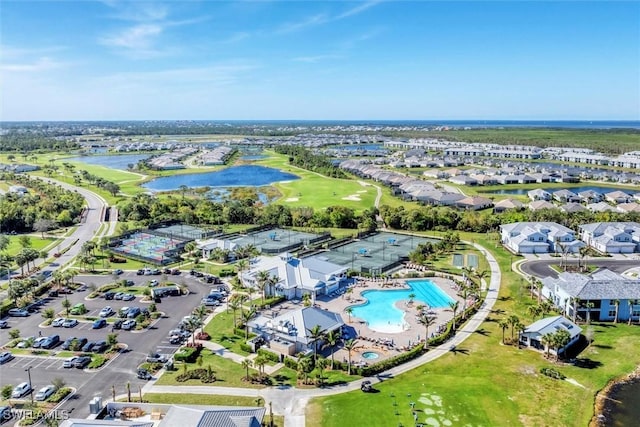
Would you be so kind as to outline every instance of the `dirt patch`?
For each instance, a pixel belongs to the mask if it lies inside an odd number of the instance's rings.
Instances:
[[[342,200],[355,201],[361,201],[361,199],[359,195],[355,194],[354,195],[350,195],[342,198]]]

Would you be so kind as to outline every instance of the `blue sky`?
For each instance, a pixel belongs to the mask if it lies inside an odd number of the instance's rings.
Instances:
[[[433,1],[196,1],[150,2],[109,0],[105,1],[1,1],[0,6],[0,120],[243,119],[426,119],[601,119],[640,120],[640,1],[437,2]]]

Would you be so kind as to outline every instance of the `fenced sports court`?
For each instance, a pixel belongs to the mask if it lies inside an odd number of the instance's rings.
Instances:
[[[169,264],[177,261],[179,256],[188,240],[168,237],[160,235],[154,234],[150,231],[134,231],[134,232],[121,236],[111,241],[109,245],[111,250],[131,258],[146,262],[163,265]]]
[[[329,240],[331,234],[327,233],[318,234],[294,230],[275,228],[270,229],[264,229],[253,231],[248,234],[239,236],[230,240],[238,246],[254,245],[257,248],[264,254],[276,254],[284,252],[293,251],[306,246],[317,243],[324,240]]]
[[[439,240],[421,237],[385,232],[381,232],[334,248],[316,256],[326,260],[343,266],[347,266],[353,270],[367,273],[380,274],[389,270],[400,264],[408,259],[408,254],[416,248],[418,244],[429,242],[435,243]]]
[[[183,224],[173,224],[175,225],[163,226],[165,225],[150,230],[150,233],[171,238],[175,238],[188,241],[200,239],[204,239],[219,233],[219,232],[211,230],[206,230],[201,228]]]

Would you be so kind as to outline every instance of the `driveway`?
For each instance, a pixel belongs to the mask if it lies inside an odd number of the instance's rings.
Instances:
[[[559,265],[560,261],[559,257],[552,260],[535,260],[523,262],[520,266],[521,271],[526,275],[540,278],[547,277],[558,277],[558,272],[550,267],[552,265]],[[627,270],[638,266],[639,262],[638,260],[628,259],[621,260],[606,258],[587,258],[584,262],[590,266],[605,267],[617,273],[622,273]],[[568,265],[577,265],[578,260],[567,260]]]

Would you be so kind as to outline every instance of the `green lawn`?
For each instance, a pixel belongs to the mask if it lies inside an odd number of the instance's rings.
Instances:
[[[268,151],[269,157],[256,163],[278,169],[298,176],[302,179],[273,184],[282,193],[282,197],[278,199],[277,203],[293,207],[305,206],[321,209],[331,206],[339,205],[348,207],[357,211],[361,211],[372,207],[377,193],[376,189],[371,185],[363,186],[355,180],[331,178],[289,165],[286,156]]]
[[[210,336],[211,340],[223,346],[233,352],[245,356],[249,354],[240,348],[240,344],[245,341],[244,336],[238,336],[233,333],[233,311],[219,313],[206,325],[205,330]],[[240,311],[236,311],[236,322],[239,324]]]
[[[252,397],[238,396],[191,394],[189,393],[146,393],[143,398],[151,403],[178,404],[209,405],[232,406],[247,406],[251,407],[258,406],[256,399]]]
[[[448,354],[435,361],[375,386],[381,392],[366,394],[358,391],[313,400],[307,410],[307,420],[322,420],[321,426],[341,426],[346,418],[353,424],[370,422],[374,418],[379,425],[413,425],[414,421],[410,403],[414,402],[419,422],[428,422],[429,417],[443,426],[448,419],[453,425],[480,425],[503,426],[513,425],[540,426],[586,426],[593,412],[594,396],[611,378],[630,372],[640,363],[640,354],[636,350],[640,344],[640,327],[617,324],[593,325],[594,343],[578,357],[591,359],[594,369],[558,365],[548,362],[536,352],[500,344],[502,333],[497,320],[515,313],[526,325],[533,320],[526,313],[526,309],[532,302],[519,277],[510,271],[511,258],[505,251],[496,248],[495,235],[460,233],[463,239],[473,239],[494,253],[503,271],[503,278],[500,296],[493,313],[482,326],[481,333],[474,333],[461,347],[459,352]],[[551,365],[585,387],[580,387],[565,381],[552,380],[539,374],[539,368]],[[366,406],[368,411],[353,410]]]
[[[38,251],[41,251],[47,247],[51,248],[54,247],[59,240],[51,237],[45,237],[43,240],[38,232],[37,236],[31,234],[31,248]],[[9,239],[9,245],[5,253],[13,256],[17,254],[22,248],[19,242],[19,236],[15,235],[6,235]]]
[[[239,363],[233,361],[214,354],[209,350],[203,349],[201,354],[202,358],[202,368],[206,369],[209,364],[211,366],[216,376],[216,381],[208,385],[215,386],[240,387],[261,388],[264,386],[250,384],[243,380],[246,374],[246,372]],[[157,382],[158,385],[183,385],[187,386],[192,385],[207,385],[198,380],[190,380],[183,382],[176,381],[176,376],[180,375],[183,371],[182,364],[176,363],[177,370],[164,373]],[[198,368],[198,365],[194,363],[187,364],[189,370]],[[250,368],[250,373],[256,373],[256,370]]]

